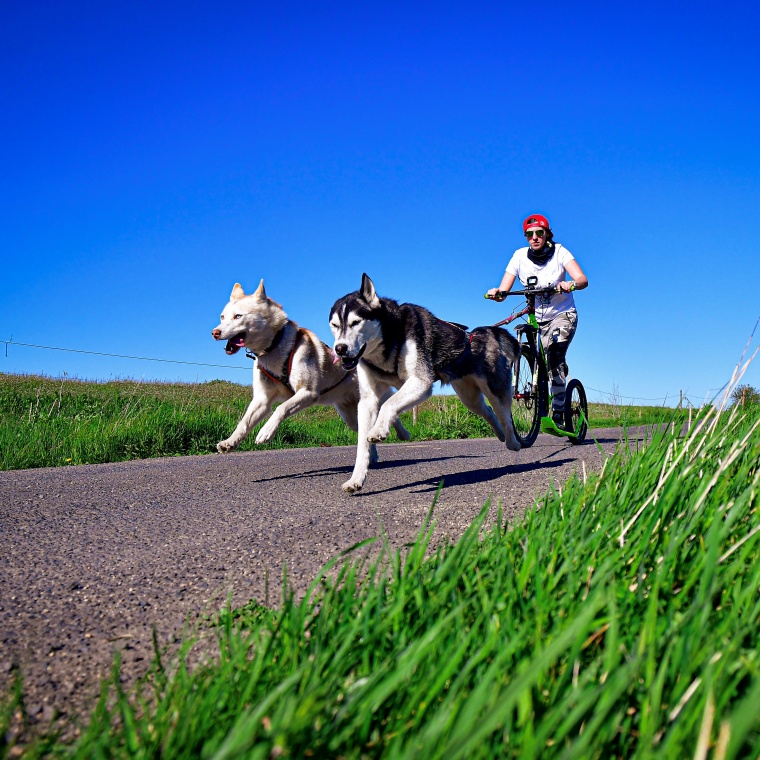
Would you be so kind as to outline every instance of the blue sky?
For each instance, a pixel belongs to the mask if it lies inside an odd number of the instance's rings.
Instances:
[[[760,47],[755,42],[760,10],[751,3],[313,3],[45,3],[33,1],[0,5],[0,97],[2,117],[0,340],[170,361],[152,362],[10,345],[0,360],[0,371],[93,379],[250,380],[250,362],[240,355],[229,357],[209,336],[236,280],[252,291],[261,279],[291,317],[330,343],[327,314],[335,299],[357,288],[366,270],[381,294],[424,305],[445,319],[487,325],[508,315],[508,307],[483,300],[485,289],[496,286],[512,252],[522,244],[520,220],[532,212],[543,213],[589,277],[590,288],[576,295],[580,327],[569,354],[570,373],[581,378],[595,401],[611,393],[627,401],[671,402],[682,391],[697,404],[728,381],[760,314],[760,252],[755,241],[760,205]],[[744,381],[760,388],[760,358],[749,369]]]

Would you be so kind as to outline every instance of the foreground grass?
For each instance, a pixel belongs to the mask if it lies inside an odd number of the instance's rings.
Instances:
[[[130,459],[215,452],[216,443],[230,435],[250,401],[251,389],[225,381],[189,384],[145,383],[122,381],[99,383],[0,373],[0,470],[125,461]],[[401,416],[415,441],[493,436],[490,427],[480,418],[468,412],[455,397],[437,395],[420,406],[417,423],[413,425],[411,412]],[[307,447],[326,445],[356,445],[356,434],[347,428],[332,407],[313,407],[286,421],[266,448]],[[591,404],[590,414],[592,427],[643,424],[661,418],[663,410],[650,407],[619,407]],[[241,446],[241,451],[255,448],[255,430]],[[392,432],[390,440],[398,440]]]
[[[29,749],[30,756],[207,758],[331,757],[470,758],[508,757],[619,758],[642,757],[757,757],[760,750],[760,585],[758,495],[760,488],[760,418],[736,410],[730,415],[708,410],[685,438],[662,426],[633,451],[624,443],[599,475],[574,479],[547,495],[514,526],[489,521],[488,504],[458,543],[430,551],[431,521],[404,557],[387,549],[380,558],[325,570],[302,602],[286,592],[279,610],[269,610],[252,601],[245,609],[220,612],[217,660],[190,670],[182,665],[171,678],[158,657],[141,698],[121,693],[116,679],[78,743],[72,749],[44,741]],[[10,698],[4,714],[18,707]]]

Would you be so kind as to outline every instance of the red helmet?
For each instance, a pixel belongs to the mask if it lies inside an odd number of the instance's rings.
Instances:
[[[533,214],[526,218],[523,223],[523,230],[526,231],[531,227],[541,227],[550,231],[551,229],[549,222],[543,215],[537,214]]]

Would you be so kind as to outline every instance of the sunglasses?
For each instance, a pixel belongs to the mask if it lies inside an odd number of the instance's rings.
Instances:
[[[542,238],[546,235],[546,230],[542,229],[537,229],[535,230],[529,230],[524,233],[527,239],[531,239],[535,234],[538,238]]]

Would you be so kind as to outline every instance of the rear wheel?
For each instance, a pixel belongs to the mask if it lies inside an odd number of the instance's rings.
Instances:
[[[519,362],[515,365],[514,373],[514,393],[512,403],[512,418],[516,436],[522,447],[528,448],[536,441],[540,428],[540,410],[546,404],[541,395],[546,394],[545,384],[539,380],[535,389],[533,384],[534,372],[537,362],[536,353],[530,345],[522,344]]]
[[[576,379],[571,379],[567,385],[566,390],[565,413],[565,426],[566,430],[575,432],[575,435],[569,437],[570,442],[574,444],[580,443],[585,439],[588,427],[588,409],[585,391],[580,381]]]

